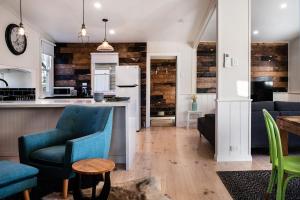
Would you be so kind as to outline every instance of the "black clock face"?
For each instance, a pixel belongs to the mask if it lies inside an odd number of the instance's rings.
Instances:
[[[27,45],[27,39],[25,35],[19,35],[18,32],[18,28],[19,26],[15,24],[11,24],[7,26],[5,34],[6,43],[9,49],[12,53],[16,55],[20,55],[24,53],[26,49]]]

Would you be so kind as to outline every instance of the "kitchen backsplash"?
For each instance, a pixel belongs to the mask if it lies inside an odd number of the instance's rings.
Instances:
[[[35,100],[35,88],[0,88],[0,101],[22,101]]]

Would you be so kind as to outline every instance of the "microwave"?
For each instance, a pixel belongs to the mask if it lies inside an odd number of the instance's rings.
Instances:
[[[73,88],[75,87],[54,87],[53,90],[53,96],[77,96],[77,91]]]

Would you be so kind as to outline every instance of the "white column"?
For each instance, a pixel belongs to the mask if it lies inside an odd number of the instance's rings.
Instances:
[[[216,139],[216,149],[215,157],[217,161],[251,161],[251,116],[250,83],[250,79],[251,27],[251,0],[217,0],[217,28],[218,32],[217,53],[217,88]],[[225,53],[228,57],[225,67]]]

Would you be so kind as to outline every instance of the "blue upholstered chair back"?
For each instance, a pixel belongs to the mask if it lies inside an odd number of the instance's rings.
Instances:
[[[109,115],[112,109],[111,107],[94,107],[71,105],[73,106],[67,106],[64,110],[57,124],[56,128],[67,132],[72,134],[72,135],[76,137],[80,137],[91,134],[95,133],[95,132],[104,130],[107,121],[109,117]]]

